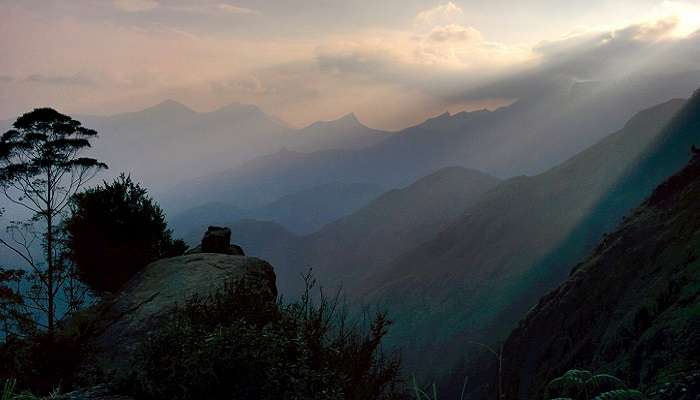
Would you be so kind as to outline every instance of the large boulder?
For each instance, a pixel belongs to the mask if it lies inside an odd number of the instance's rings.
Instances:
[[[227,281],[240,282],[262,301],[274,305],[277,297],[277,291],[274,272],[272,266],[263,260],[247,257],[221,254],[201,253],[159,260],[151,264],[129,281],[125,288],[114,298],[103,302],[82,315],[83,323],[88,319],[91,331],[95,332],[94,337],[89,343],[90,351],[79,372],[80,376],[85,383],[90,383],[92,377],[103,377],[128,371],[131,360],[139,346],[163,321],[176,304],[182,304],[190,297],[194,295],[205,297],[217,290]]]

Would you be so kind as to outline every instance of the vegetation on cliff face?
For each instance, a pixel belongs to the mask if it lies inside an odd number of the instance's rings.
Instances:
[[[550,400],[640,400],[644,398],[643,394],[636,390],[628,388],[624,382],[614,376],[607,374],[594,374],[586,370],[573,369],[568,371],[560,377],[553,380],[547,385],[545,392],[545,399]]]
[[[543,391],[547,381],[570,368],[581,366],[611,373],[659,398],[679,385],[693,386],[692,379],[700,369],[700,260],[697,253],[700,246],[700,157],[696,156],[685,168],[657,188],[646,202],[630,215],[615,232],[605,237],[593,254],[575,268],[569,279],[557,289],[545,296],[511,335],[505,347],[507,392],[512,397],[530,398]]]
[[[399,360],[395,355],[384,355],[380,346],[390,324],[385,314],[377,313],[365,329],[352,323],[343,313],[336,298],[327,298],[322,292],[317,305],[312,300],[312,282],[308,280],[307,292],[299,302],[289,304],[261,302],[249,289],[239,284],[226,284],[223,289],[205,298],[195,296],[176,309],[169,321],[143,344],[133,366],[133,373],[122,378],[126,390],[143,399],[246,398],[255,399],[391,399],[400,397]]]

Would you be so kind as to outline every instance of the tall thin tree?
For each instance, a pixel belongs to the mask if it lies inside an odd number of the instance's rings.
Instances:
[[[81,123],[50,108],[38,108],[19,117],[14,123],[12,129],[3,134],[0,140],[0,189],[10,202],[27,210],[32,213],[31,223],[11,226],[12,235],[7,239],[0,238],[0,242],[29,264],[35,283],[32,287],[33,308],[45,316],[45,327],[49,335],[53,335],[57,315],[56,300],[66,278],[61,265],[63,261],[57,241],[57,227],[71,197],[100,169],[107,168],[106,164],[95,159],[80,156],[83,151],[91,146],[89,140],[98,136],[96,131],[83,127]],[[32,225],[41,223],[39,234],[43,245],[42,262],[32,256],[33,249],[31,241]]]

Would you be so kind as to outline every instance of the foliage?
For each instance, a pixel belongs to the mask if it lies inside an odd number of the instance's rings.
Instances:
[[[106,182],[99,186],[74,195],[70,203],[71,214],[64,223],[64,228],[67,233],[67,246],[70,258],[75,265],[78,278],[96,292],[100,293],[117,291],[130,278],[149,263],[160,258],[184,254],[187,247],[182,240],[173,240],[162,210],[159,206],[138,183],[134,183],[131,178],[123,174],[111,183]]]
[[[415,377],[413,377],[413,383],[412,383],[415,400],[438,400],[437,392],[437,388],[434,382],[431,386],[431,394],[429,394],[424,390],[420,387],[416,381]]]
[[[15,391],[16,381],[9,379],[11,380],[6,380],[2,386],[2,390],[0,393],[0,400],[41,400],[42,398],[27,392],[22,393],[18,393]],[[44,399],[50,399],[57,398],[58,394],[57,390],[53,392],[47,397],[44,397]]]
[[[124,377],[122,381],[134,384],[127,390],[139,398],[154,399],[246,398],[267,399],[386,399],[399,398],[399,361],[396,356],[383,354],[380,345],[390,323],[385,314],[377,313],[365,329],[350,323],[346,313],[338,310],[338,297],[327,298],[322,291],[317,305],[312,299],[310,290],[314,282],[308,278],[306,293],[300,301],[289,304],[263,303],[248,290],[242,290],[238,284],[226,284],[223,290],[205,299],[194,297],[175,310],[174,317],[144,344],[134,366],[134,376]]]
[[[594,374],[586,370],[573,369],[568,371],[562,376],[551,381],[546,388],[545,398],[553,400],[562,400],[566,399],[575,400],[636,400],[644,398],[641,392],[627,388],[624,382],[614,376],[607,374]]]
[[[70,388],[73,383],[73,374],[85,350],[84,344],[80,337],[72,335],[66,335],[58,333],[51,337],[44,333],[28,338],[9,337],[0,347],[0,380],[11,381],[21,388],[38,393],[49,393],[59,388]]]
[[[81,157],[81,153],[90,146],[89,140],[97,136],[97,132],[82,126],[80,122],[49,108],[40,108],[24,114],[15,121],[12,129],[0,136],[0,189],[12,204],[31,212],[33,218],[24,222],[11,222],[7,228],[8,238],[0,239],[0,243],[24,261],[29,272],[18,278],[27,280],[26,285],[8,286],[6,281],[0,282],[6,299],[10,291],[14,292],[13,298],[4,305],[3,311],[11,310],[3,316],[5,320],[19,317],[14,327],[21,334],[22,330],[44,328],[52,335],[58,315],[57,300],[66,283],[72,280],[70,265],[65,262],[60,239],[57,235],[56,227],[72,195],[100,169],[107,168],[105,164],[91,158]],[[11,278],[10,283],[15,283],[18,276],[4,271]],[[35,255],[38,243],[43,252],[41,258]]]

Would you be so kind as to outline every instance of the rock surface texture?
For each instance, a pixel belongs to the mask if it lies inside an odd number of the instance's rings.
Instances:
[[[88,313],[91,327],[96,333],[95,338],[91,340],[89,356],[82,367],[80,373],[86,376],[107,376],[128,370],[131,358],[138,347],[163,320],[176,304],[182,304],[190,297],[194,295],[205,297],[217,290],[226,282],[239,282],[247,287],[264,302],[268,301],[275,304],[277,296],[275,275],[271,265],[260,259],[223,254],[201,253],[160,260],[149,265],[131,280],[123,290],[113,299],[107,300]]]

